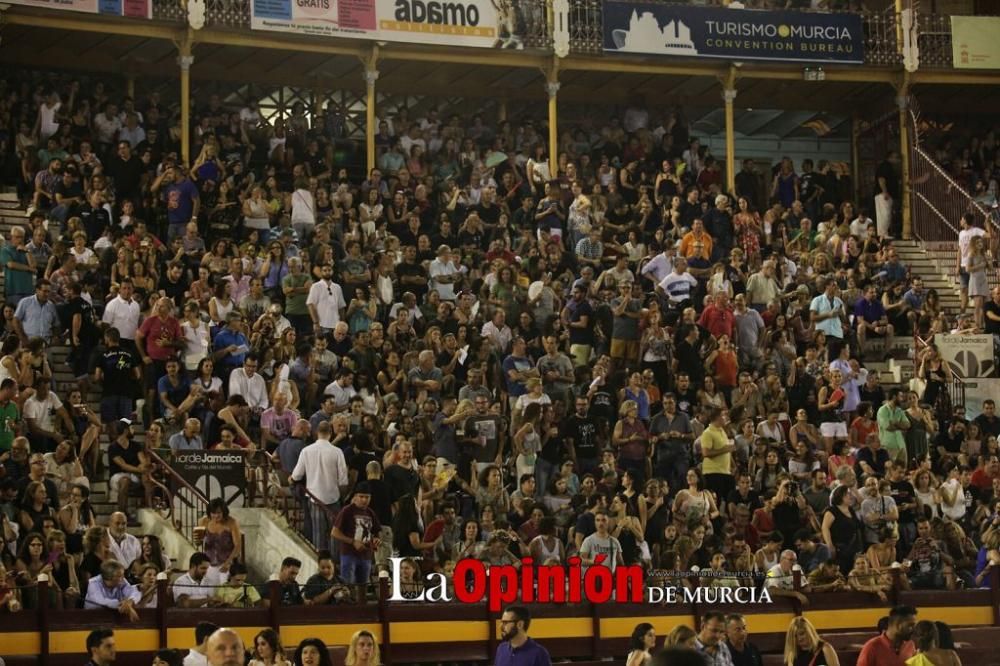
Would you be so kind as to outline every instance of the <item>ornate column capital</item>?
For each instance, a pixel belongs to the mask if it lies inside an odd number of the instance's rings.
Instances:
[[[557,81],[550,81],[545,83],[545,89],[550,99],[556,97],[561,86],[561,84]]]
[[[380,73],[377,69],[364,69],[363,76],[368,87],[373,87],[376,83],[379,77]]]
[[[188,71],[193,64],[195,60],[194,55],[182,55],[177,57],[177,62],[180,67],[182,71]]]
[[[723,89],[722,94],[725,104],[732,104],[737,96],[738,92],[735,88],[728,88],[727,89]]]

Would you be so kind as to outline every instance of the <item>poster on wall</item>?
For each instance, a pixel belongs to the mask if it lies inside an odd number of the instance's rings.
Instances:
[[[363,39],[468,47],[522,49],[524,44],[519,29],[530,20],[544,21],[544,7],[539,3],[531,3],[531,7],[537,7],[539,16],[528,16],[531,12],[523,6],[518,10],[509,2],[494,3],[490,0],[440,1],[434,0],[251,0],[251,29],[325,36],[352,37]]]
[[[53,10],[71,11],[85,13],[148,19],[152,19],[152,0],[4,0],[8,4],[35,7]]]
[[[174,455],[170,464],[179,477],[208,499],[221,498],[231,507],[243,507],[245,502],[246,480],[246,459],[243,451],[229,450],[208,451],[200,450],[190,450],[180,452]],[[175,489],[175,497],[183,500],[190,491],[184,486]]]
[[[953,63],[954,68],[973,69],[1000,69],[1000,41],[996,40],[1000,32],[1000,18],[980,16],[951,16]]]
[[[861,17],[855,14],[732,9],[721,7],[702,7],[679,4],[651,4],[626,0],[608,0],[603,3],[604,48],[605,52],[748,60],[847,63],[863,63],[864,35]]]
[[[965,418],[971,421],[983,413],[982,404],[985,399],[992,399],[996,400],[996,396],[1000,395],[1000,379],[994,378],[980,378],[966,380],[965,385],[965,401],[964,405],[966,411]]]
[[[992,377],[995,373],[995,361],[993,353],[993,336],[988,334],[976,335],[943,335],[939,334],[935,336],[934,341],[943,359],[948,362],[955,375],[963,379]]]

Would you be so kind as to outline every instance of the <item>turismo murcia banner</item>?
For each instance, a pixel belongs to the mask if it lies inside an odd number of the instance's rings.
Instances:
[[[863,63],[863,30],[861,17],[853,14],[732,9],[721,7],[700,7],[677,4],[652,4],[628,1],[606,0],[603,4],[604,25],[603,44],[606,52],[747,60],[848,63]]]
[[[8,4],[36,7],[54,10],[72,11],[85,13],[148,19],[152,18],[152,0],[3,0]]]
[[[252,29],[326,36],[351,37],[374,40],[489,48],[523,48],[520,32],[523,21],[511,0],[454,0],[252,0]]]

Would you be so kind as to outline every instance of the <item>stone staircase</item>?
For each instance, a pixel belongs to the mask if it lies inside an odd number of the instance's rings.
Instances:
[[[110,501],[108,489],[107,458],[108,438],[104,433],[100,436],[101,464],[101,471],[97,477],[91,478],[91,492],[90,501],[97,515],[99,524],[106,524],[110,514],[117,510],[117,505]],[[68,391],[78,388],[67,361],[71,349],[60,341],[49,347],[49,358],[55,381],[60,397],[64,397]],[[14,193],[0,192],[0,242],[5,243],[10,236],[11,229],[15,226],[26,227],[27,221]],[[91,387],[84,395],[87,404],[95,413],[99,413],[100,394],[96,387]],[[140,442],[144,436],[144,430],[141,424],[135,422],[134,426]],[[131,508],[141,507],[143,503],[142,498],[132,498]],[[2,293],[4,278],[0,269],[0,293]]]
[[[960,305],[959,282],[955,273],[957,242],[923,242],[916,240],[899,240],[892,242],[899,254],[902,263],[910,268],[911,275],[923,278],[925,290],[936,289],[946,313],[957,313]]]

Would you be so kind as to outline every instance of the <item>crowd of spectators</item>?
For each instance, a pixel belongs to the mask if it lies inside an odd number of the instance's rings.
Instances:
[[[73,81],[0,85],[0,116],[12,132],[3,145],[23,167],[15,181],[28,213],[0,250],[5,280],[0,359],[1,564],[24,586],[49,571],[60,604],[114,605],[125,615],[156,602],[156,575],[170,565],[154,538],[128,534],[136,507],[157,502],[156,462],[184,449],[248,451],[247,488],[300,503],[308,516],[302,531],[324,557],[321,603],[364,601],[367,585],[393,554],[403,558],[403,591],[419,595],[423,573],[450,570],[463,558],[518,565],[522,556],[557,565],[573,556],[670,572],[717,569],[702,585],[758,585],[754,576],[719,576],[718,572],[756,572],[777,595],[853,589],[885,598],[889,586],[935,589],[981,586],[999,555],[1000,425],[993,402],[972,422],[950,398],[950,372],[933,345],[934,334],[1000,323],[1000,292],[983,305],[985,319],[958,318],[898,259],[890,223],[875,225],[843,168],[822,159],[757,166],[746,160],[730,193],[719,163],[691,134],[682,113],[630,108],[601,122],[566,129],[553,160],[546,153],[546,129],[529,119],[493,123],[436,109],[413,118],[405,109],[379,120],[376,167],[361,175],[335,162],[344,141],[334,108],[312,117],[298,104],[284,118],[266,119],[255,101],[232,108],[215,95],[196,106],[192,165],[178,160],[179,131],[157,94],[133,101],[97,85],[86,93]],[[239,527],[219,500],[195,532],[200,552],[171,594],[178,604],[264,604],[268,595],[248,592]],[[916,359],[924,390],[883,387],[872,364],[893,353],[893,338],[913,334],[923,342]],[[88,500],[90,484],[105,480],[117,511],[102,528]],[[898,160],[889,154],[874,185],[884,202],[898,192]],[[297,565],[282,566],[282,604],[316,600],[296,583]],[[8,592],[0,601],[6,609],[37,599]],[[65,361],[50,350],[64,343],[72,350]],[[54,382],[56,372],[71,372],[76,382]]]

